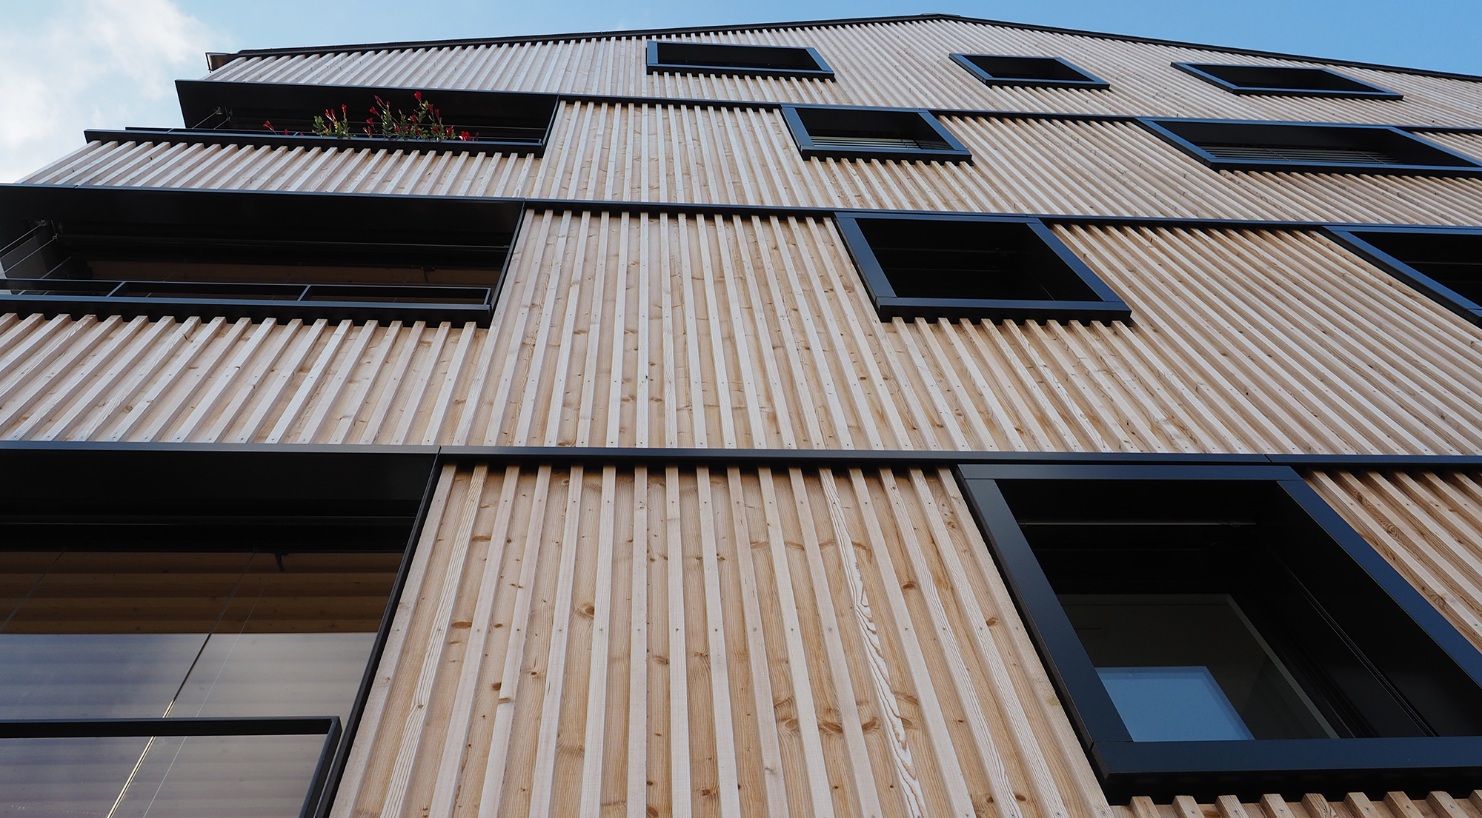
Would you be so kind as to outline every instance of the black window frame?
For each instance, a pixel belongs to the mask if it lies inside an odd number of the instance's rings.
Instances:
[[[914,161],[972,162],[972,153],[927,109],[850,106],[817,106],[786,104],[780,106],[788,128],[803,158],[866,159]],[[889,132],[899,136],[885,137],[931,143],[929,147],[874,145],[842,146],[817,141],[815,132],[829,128],[850,131]]]
[[[1174,61],[1171,66],[1231,93],[1244,95],[1318,97],[1339,98],[1362,98],[1380,100],[1398,100],[1404,98],[1401,94],[1324,67],[1202,63],[1180,62]],[[1260,78],[1252,77],[1250,81],[1241,81],[1237,76],[1259,74],[1264,72],[1278,76],[1285,73],[1294,84],[1282,85],[1263,84]],[[1297,87],[1294,82],[1300,77],[1316,78],[1330,87]]]
[[[1464,295],[1421,271],[1402,258],[1378,246],[1366,237],[1372,236],[1377,239],[1384,234],[1445,237],[1470,236],[1479,246],[1478,262],[1482,265],[1482,227],[1458,228],[1381,225],[1367,226],[1328,227],[1327,232],[1341,244],[1361,257],[1433,300],[1476,325],[1482,326],[1482,304]]]
[[[1077,89],[1084,90],[1105,90],[1110,88],[1110,84],[1063,58],[1046,56],[1006,55],[951,53],[949,58],[986,85]],[[1044,77],[996,76],[991,66],[996,60],[1003,69],[1014,65],[1013,73],[1026,73],[1030,65],[1038,65],[1048,69]],[[1070,79],[1065,75],[1077,75]]]
[[[1132,308],[1039,219],[968,214],[940,214],[864,212],[841,211],[835,214],[836,222],[880,320],[886,321],[896,318],[1023,320],[1130,320]],[[1035,300],[899,296],[860,222],[882,222],[886,221],[948,223],[956,225],[1000,225],[1028,232],[1063,266],[1060,274],[1070,277],[1095,298],[1079,300]]]
[[[325,147],[356,149],[416,150],[489,154],[525,154],[541,156],[547,146],[560,100],[556,94],[387,86],[359,86],[193,80],[175,82],[185,129],[149,133],[151,137],[208,144]],[[347,106],[351,123],[361,123],[379,96],[395,109],[411,112],[418,104],[414,95],[419,93],[439,108],[447,125],[476,134],[472,140],[391,139],[377,136],[335,137],[309,133],[314,116]],[[267,122],[275,124],[272,132],[263,125]]]
[[[1482,771],[1482,734],[1227,741],[1133,741],[1060,602],[1002,489],[1005,481],[1020,484],[1019,491],[1050,491],[1060,481],[1121,483],[1121,490],[1165,491],[1209,480],[1277,498],[1274,513],[1303,532],[1320,531],[1325,542],[1306,541],[1281,553],[1308,564],[1300,581],[1333,585],[1320,591],[1319,612],[1337,594],[1357,595],[1360,601],[1347,603],[1390,625],[1397,610],[1402,626],[1421,637],[1398,648],[1426,653],[1450,680],[1464,679],[1467,706],[1474,708],[1482,698],[1482,655],[1450,623],[1292,469],[1283,466],[1135,465],[959,465],[957,474],[967,499],[1097,777],[1110,801],[1123,804],[1140,795],[1163,801],[1182,794],[1205,800],[1227,795],[1253,800],[1268,792],[1294,798],[1314,792],[1335,798],[1357,790],[1377,796],[1396,789],[1418,794],[1440,789],[1471,791]],[[1056,503],[1074,502],[1063,494],[1054,495]],[[1171,517],[1184,509],[1172,500]],[[1344,624],[1353,633],[1351,609]]]
[[[1142,117],[1135,119],[1142,127],[1177,149],[1216,171],[1295,172],[1359,174],[1385,174],[1431,176],[1482,176],[1482,162],[1413,134],[1398,126],[1364,124],[1231,120]],[[1285,146],[1316,149],[1395,149],[1417,160],[1392,163],[1260,158],[1235,158],[1218,156],[1204,146],[1221,144],[1251,145],[1278,149]]]
[[[437,479],[437,453],[425,447],[352,451],[334,447],[294,447],[279,452],[229,447],[60,446],[15,444],[0,447],[0,545],[48,539],[48,532],[66,531],[57,548],[101,553],[135,551],[197,553],[240,550],[243,538],[268,538],[289,550],[332,554],[348,542],[353,549],[401,556],[346,722],[335,716],[168,717],[123,719],[14,719],[0,721],[0,739],[180,736],[325,736],[299,815],[303,818],[327,816],[376,676]]]
[[[410,270],[419,265],[482,268],[481,259],[487,257],[488,280],[474,285],[355,283],[333,281],[292,283],[189,281],[131,279],[23,278],[0,271],[0,309],[58,315],[226,316],[255,318],[455,322],[489,326],[512,252],[523,208],[520,202],[421,196],[97,188],[0,185],[0,254],[18,258],[35,250],[58,225],[79,224],[79,236],[91,231],[129,236],[135,258],[149,259],[148,237],[159,236],[161,261],[174,252],[200,254],[235,239],[254,252],[290,258],[297,252],[309,253],[319,265],[330,268],[377,260],[382,249]],[[29,279],[38,285],[17,293],[5,282]],[[22,262],[41,271],[51,262]]]
[[[701,43],[678,41],[649,40],[645,46],[646,74],[658,73],[795,78],[834,80],[835,74],[815,47],[738,44]],[[777,63],[795,63],[790,67]]]

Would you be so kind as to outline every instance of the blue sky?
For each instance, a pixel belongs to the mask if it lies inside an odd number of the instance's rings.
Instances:
[[[746,4],[666,0],[638,3],[548,0],[515,4],[509,0],[420,0],[414,3],[379,0],[5,0],[6,26],[0,33],[0,88],[6,89],[8,117],[0,117],[0,181],[13,181],[81,146],[83,129],[180,125],[172,80],[205,75],[204,52],[256,48],[763,22],[935,12],[1482,75],[1482,0],[1412,0],[1406,3],[1355,0],[997,0],[988,3],[953,0],[755,0]]]

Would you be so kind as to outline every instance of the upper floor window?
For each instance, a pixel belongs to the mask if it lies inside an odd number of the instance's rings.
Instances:
[[[957,161],[971,161],[971,152],[947,130],[935,116],[925,110],[828,106],[815,107],[784,105],[782,114],[803,157]]]
[[[1391,126],[1285,122],[1260,122],[1151,118],[1139,120],[1144,127],[1179,149],[1215,170],[1286,171],[1436,175],[1474,175],[1482,172],[1482,163]]]
[[[1061,58],[1049,57],[952,53],[950,58],[986,84],[993,85],[1078,88],[1095,90],[1108,88],[1109,84]]]
[[[1160,801],[1176,796],[1258,798],[1261,794],[1471,788],[1482,757],[1482,655],[1295,473],[1283,467],[1027,466],[964,465],[960,471],[994,554],[1109,798],[1120,804],[1141,795]]]
[[[646,46],[647,73],[677,73],[833,79],[834,74],[816,48],[761,45],[744,45],[651,41]]]
[[[543,153],[557,104],[557,96],[548,94],[383,87],[316,85],[183,80],[176,83],[184,123],[195,141],[217,140],[237,144],[296,144],[345,147],[417,147],[489,153]]]
[[[1238,65],[1174,62],[1174,67],[1226,90],[1238,94],[1288,96],[1357,97],[1376,99],[1402,99],[1401,94],[1344,75],[1326,68],[1294,66]]]
[[[53,314],[206,315],[473,322],[487,324],[492,314],[495,290],[513,239],[520,205],[433,197],[326,195],[243,192],[167,191],[0,187],[0,303],[5,309]]]
[[[1335,229],[1331,231],[1355,251],[1428,296],[1477,324],[1482,324],[1482,233],[1475,229],[1465,230],[1439,228],[1376,227]]]
[[[1124,319],[1130,316],[1130,308],[1043,224],[1035,220],[955,215],[872,215],[841,213],[836,217],[842,234],[881,319],[896,317],[1022,319]]]

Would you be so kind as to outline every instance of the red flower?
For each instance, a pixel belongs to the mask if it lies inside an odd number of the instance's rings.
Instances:
[[[422,95],[420,91],[414,93],[414,98],[419,102],[421,101]]]
[[[459,133],[459,139],[463,141],[470,141],[472,138],[471,134],[466,130]]]
[[[263,123],[263,127],[271,131],[274,130],[272,123],[270,121],[266,121]]]

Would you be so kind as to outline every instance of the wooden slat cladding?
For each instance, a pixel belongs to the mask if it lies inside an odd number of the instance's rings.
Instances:
[[[1307,478],[1320,494],[1414,585],[1425,590],[1427,599],[1456,627],[1474,643],[1482,646],[1482,475],[1456,472],[1436,473],[1414,472],[1317,472]]]
[[[336,803],[336,816],[501,815],[856,815],[1101,816],[1105,818],[1478,818],[1482,794],[1284,799],[1135,801],[1128,807],[1108,807],[954,480],[947,471],[506,467],[494,464],[444,470]],[[1475,475],[1321,474],[1310,476],[1317,489],[1431,596],[1466,605],[1456,622],[1479,645],[1477,543],[1482,537],[1482,487]]]
[[[191,442],[335,443],[1161,452],[1472,454],[1482,449],[1482,341],[1474,327],[1315,233],[1061,226],[1056,232],[1133,307],[1132,323],[878,321],[831,220],[540,213],[527,215],[491,329],[396,324],[0,316],[0,435],[7,439]]]
[[[759,815],[1086,816],[1108,811],[950,474],[939,472],[480,467],[445,472],[336,802],[335,816],[501,815]]]
[[[584,40],[236,59],[210,76],[214,80],[380,85],[532,91],[721,100],[747,100],[958,109],[1132,114],[1243,119],[1379,122],[1410,124],[1475,124],[1482,101],[1482,83],[1371,69],[1334,66],[1343,74],[1402,93],[1403,101],[1234,95],[1175,70],[1169,63],[1181,61],[1248,64],[1325,66],[1323,62],[1247,56],[1220,51],[1037,31],[959,21],[935,20],[682,35],[663,38],[682,41],[817,47],[836,74],[836,80],[645,74],[644,38],[618,35]],[[1063,57],[1111,84],[1106,91],[985,86],[947,58],[953,52]]]
[[[95,143],[25,180],[38,184],[400,194],[1019,213],[1476,225],[1482,217],[1482,179],[1346,174],[1218,172],[1201,165],[1133,123],[946,117],[945,124],[974,154],[973,164],[802,159],[778,111],[582,103],[565,106],[557,118],[552,150],[543,158],[416,151],[359,151],[137,143]],[[1478,137],[1452,134],[1435,138],[1464,152],[1479,153]]]

